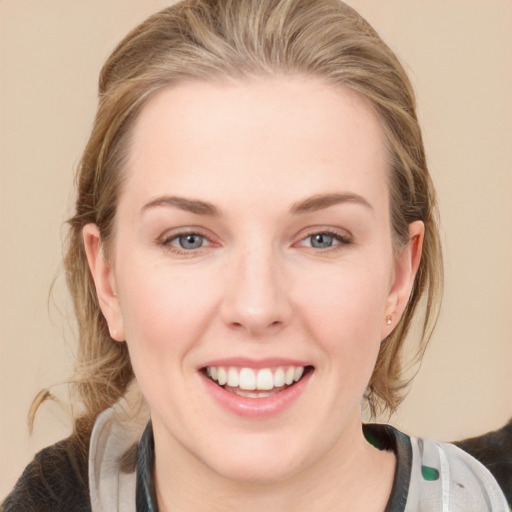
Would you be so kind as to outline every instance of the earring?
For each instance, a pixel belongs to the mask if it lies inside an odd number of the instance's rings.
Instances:
[[[388,326],[392,324],[392,315],[387,315],[386,318],[386,323]]]

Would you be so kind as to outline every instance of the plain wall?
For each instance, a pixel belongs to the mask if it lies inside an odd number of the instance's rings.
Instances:
[[[449,440],[478,434],[501,426],[512,414],[512,6],[511,0],[350,0],[350,4],[363,13],[401,58],[416,89],[430,168],[439,193],[446,253],[446,294],[438,326],[409,396],[392,422],[409,433]],[[72,316],[60,264],[66,218],[71,214],[73,176],[95,112],[97,76],[101,65],[120,38],[135,24],[171,2],[153,0],[0,0],[0,421],[0,498],[7,494],[34,452],[70,433],[66,412],[55,405],[43,406],[36,419],[34,436],[28,436],[26,417],[32,399],[40,389],[64,380],[71,372],[75,338]],[[53,392],[66,400],[65,386],[57,386]],[[55,279],[51,299],[48,292]]]

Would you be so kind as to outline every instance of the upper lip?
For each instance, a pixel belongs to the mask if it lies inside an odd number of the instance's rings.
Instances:
[[[291,358],[276,357],[260,359],[256,359],[245,357],[232,357],[228,358],[221,358],[208,361],[204,364],[200,365],[198,369],[209,367],[238,367],[243,368],[245,367],[254,369],[269,368],[284,366],[291,366],[300,367],[313,366],[309,361]]]

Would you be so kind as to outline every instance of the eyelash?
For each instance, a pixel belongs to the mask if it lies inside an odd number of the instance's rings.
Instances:
[[[205,248],[205,241],[208,245],[214,245],[214,243],[209,237],[197,230],[191,229],[174,233],[168,236],[164,236],[158,243],[163,248],[178,255],[193,257],[199,250]],[[339,250],[345,246],[349,245],[353,242],[349,236],[342,235],[334,231],[324,230],[320,230],[311,232],[294,243],[312,249],[316,252],[327,252]],[[171,242],[178,241],[181,237],[192,236],[200,237],[203,241],[200,247],[189,249],[185,249]],[[335,244],[325,248],[319,248],[312,245],[302,245],[306,240],[310,240],[316,236],[323,236],[332,237]]]
[[[157,243],[165,249],[178,255],[187,256],[192,256],[200,249],[204,248],[204,241],[206,241],[209,245],[213,245],[212,240],[204,234],[196,230],[192,229],[190,230],[186,230],[175,233],[168,236],[165,236]],[[203,244],[196,249],[185,249],[177,245],[172,244],[173,241],[178,241],[181,237],[185,237],[188,236],[194,236],[199,237],[203,240]]]
[[[310,240],[316,236],[324,236],[331,237],[336,243],[326,248],[316,248],[311,245],[307,246],[308,248],[315,249],[319,252],[335,251],[353,243],[350,237],[346,235],[342,235],[334,231],[326,230],[320,230],[311,232],[306,236],[300,239],[299,243],[304,242],[309,239]]]

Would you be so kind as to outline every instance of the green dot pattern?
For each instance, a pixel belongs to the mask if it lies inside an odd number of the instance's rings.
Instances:
[[[423,479],[426,481],[435,481],[439,479],[439,472],[437,469],[430,467],[422,465],[421,470]]]

